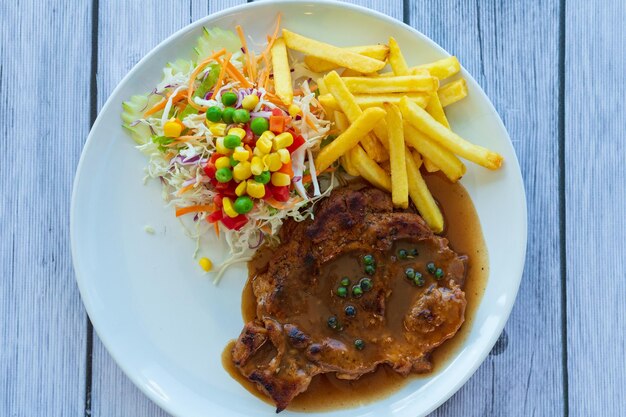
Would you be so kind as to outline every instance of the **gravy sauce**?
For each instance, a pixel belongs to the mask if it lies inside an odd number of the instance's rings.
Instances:
[[[482,298],[489,274],[488,256],[479,220],[471,199],[462,185],[450,183],[441,173],[423,175],[434,197],[440,205],[446,225],[443,235],[449,240],[450,246],[455,252],[468,256],[466,281],[463,289],[466,294],[467,304],[464,323],[455,336],[432,352],[433,373],[438,372],[451,358],[459,348],[469,333],[473,323],[474,313]],[[386,366],[379,366],[376,371],[353,381],[339,380],[332,374],[324,374],[314,377],[307,391],[297,396],[287,408],[292,411],[307,412],[317,412],[357,407],[388,396],[405,385],[413,378],[427,377],[433,374],[412,374],[407,377],[402,377]],[[234,341],[227,345],[222,354],[222,364],[229,374],[251,393],[263,401],[273,406],[272,401],[258,390],[255,384],[247,380],[234,366],[231,359],[231,351]],[[256,303],[249,278],[242,294],[242,315],[245,323],[252,320],[256,317]],[[271,250],[263,250],[249,265],[249,276],[253,277],[265,268],[271,256]]]

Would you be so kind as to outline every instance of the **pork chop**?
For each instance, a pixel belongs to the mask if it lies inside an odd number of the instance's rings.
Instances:
[[[432,368],[430,352],[457,332],[464,320],[466,301],[462,289],[465,273],[465,259],[451,250],[446,239],[434,235],[419,215],[408,211],[393,211],[390,195],[373,188],[356,189],[346,187],[334,191],[330,197],[320,203],[314,219],[301,222],[286,221],[281,231],[281,244],[276,248],[266,269],[253,277],[252,288],[257,302],[256,319],[246,324],[232,351],[232,358],[239,371],[275,402],[278,412],[286,408],[293,398],[307,389],[312,378],[320,373],[333,373],[340,379],[356,379],[384,364],[401,374],[429,372]]]

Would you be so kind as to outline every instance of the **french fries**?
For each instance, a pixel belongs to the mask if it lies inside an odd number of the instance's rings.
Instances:
[[[373,185],[383,190],[391,192],[391,180],[389,176],[375,161],[371,159],[361,147],[358,145],[351,150],[351,156],[352,161],[362,177],[364,178]]]
[[[385,116],[385,111],[379,108],[371,108],[365,110],[347,129],[329,144],[321,149],[315,161],[317,172],[321,172],[328,168],[333,163],[348,151],[357,145],[361,139],[371,131],[376,123]]]
[[[447,128],[450,129],[450,126],[442,106],[440,102],[439,97],[437,93],[432,93],[429,101],[425,109],[433,118]]]
[[[342,79],[334,70],[328,73],[324,79],[325,86],[338,103],[340,108],[352,124],[363,112],[355,100],[354,96],[350,93]],[[385,149],[375,137],[368,135],[362,139],[361,143],[364,148],[370,157],[376,161],[381,162],[387,159],[387,154]]]
[[[473,144],[469,142],[439,123],[426,111],[409,100],[403,98],[400,102],[400,108],[404,118],[412,125],[454,153],[466,159],[492,170],[498,169],[501,165],[503,160],[502,156],[486,148]]]
[[[291,105],[293,98],[293,92],[291,74],[285,42],[282,38],[278,38],[274,43],[271,49],[271,55],[274,78],[274,85],[276,94],[281,101],[286,105]]]
[[[442,233],[444,226],[444,222],[442,214],[419,171],[419,166],[412,156],[409,150],[406,150],[407,157],[405,158],[409,189],[409,194],[418,211],[430,228],[436,233]]]
[[[404,123],[404,131],[406,144],[418,151],[424,158],[437,167],[453,182],[457,181],[466,173],[466,168],[462,161],[447,149],[435,141],[431,139],[415,128],[405,120]]]
[[[414,75],[406,76],[380,77],[379,78],[371,77],[342,77],[349,91],[354,94],[372,94],[414,92],[430,92],[438,90],[438,80],[432,76]]]
[[[389,53],[389,47],[386,45],[376,44],[378,45],[370,45],[360,46],[341,48],[341,49],[352,52],[384,62],[386,60]],[[304,61],[308,68],[312,71],[320,73],[329,71],[338,68],[337,64],[308,54],[304,59]]]
[[[398,104],[403,96],[407,97],[421,107],[426,107],[432,96],[422,93],[392,93],[390,94],[372,94],[354,95],[354,100],[361,109],[372,107],[383,107],[383,103],[387,102],[389,103]],[[324,106],[334,110],[341,109],[336,99],[330,94],[323,94],[318,97],[318,101]]]
[[[394,75],[399,76],[409,75],[409,68],[396,40],[392,36],[389,39],[389,63],[392,69]]]
[[[346,172],[350,175],[355,176],[359,176],[359,172],[352,162],[351,156],[351,152],[347,151],[341,158],[341,164]],[[349,122],[345,115],[338,111],[334,111],[334,117],[336,126],[340,132],[344,132],[349,126]]]
[[[286,45],[291,49],[296,50],[308,55],[316,57],[335,64],[339,66],[351,69],[363,73],[372,73],[381,69],[385,66],[385,62],[378,60],[353,52],[322,42],[305,37],[285,29],[283,29],[283,35]]]
[[[408,208],[408,185],[406,164],[405,160],[406,156],[405,153],[404,134],[402,120],[402,116],[398,108],[392,104],[385,103],[387,130],[389,142],[389,146],[392,192],[392,201],[394,206],[404,208]]]
[[[434,62],[417,66],[416,69],[427,69],[431,76],[438,78],[440,80],[450,77],[456,74],[460,71],[460,64],[458,60],[455,56],[451,56]]]
[[[451,82],[443,86],[438,90],[438,94],[441,105],[445,107],[458,101],[466,97],[468,93],[467,86],[465,79],[462,78]]]

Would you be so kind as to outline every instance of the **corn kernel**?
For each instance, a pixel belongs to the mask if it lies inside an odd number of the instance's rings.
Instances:
[[[248,160],[250,156],[250,152],[246,149],[241,146],[237,147],[236,147],[233,153],[233,158],[238,161],[246,161]]]
[[[246,135],[246,133],[244,129],[237,127],[236,127],[228,130],[228,134],[231,135],[235,135],[239,137],[239,138],[243,140],[243,139]]]
[[[201,267],[205,272],[209,272],[212,268],[212,264],[211,260],[205,257],[203,257],[199,260],[199,264]]]
[[[265,169],[268,170],[272,172],[278,171],[282,166],[282,162],[280,160],[280,156],[276,153],[271,153],[263,157],[263,164]]]
[[[215,166],[217,169],[226,168],[230,168],[230,158],[225,156],[223,157],[217,158],[217,160],[215,162]]]
[[[229,155],[231,154],[233,150],[225,147],[224,144],[224,138],[222,137],[218,137],[215,142],[216,151],[221,154],[224,155]]]
[[[175,138],[180,136],[182,132],[183,128],[183,125],[176,119],[171,119],[164,124],[163,129],[164,132],[164,136],[171,138]]]
[[[280,159],[281,163],[286,164],[290,163],[291,162],[291,158],[290,154],[288,150],[283,148],[284,149],[280,149],[276,152],[280,157]]]
[[[280,172],[274,172],[271,177],[271,181],[272,185],[277,186],[286,186],[290,184],[291,180],[290,176],[287,174]]]
[[[269,153],[272,149],[272,140],[262,136],[257,140],[255,149],[258,149],[260,153],[264,155]]]
[[[222,200],[223,208],[225,214],[229,217],[233,218],[238,216],[238,214],[235,210],[232,202],[230,198],[226,197],[225,196]]]
[[[259,199],[264,197],[265,195],[265,186],[253,180],[248,180],[247,183],[247,193],[250,197],[257,198]]]
[[[266,139],[270,140],[270,141],[274,139],[275,135],[274,133],[268,130],[261,134],[259,139]]]
[[[254,175],[259,175],[263,172],[264,168],[263,163],[261,157],[257,156],[253,156],[251,162],[251,173]]]
[[[247,161],[242,161],[233,168],[233,178],[237,181],[243,181],[251,177],[252,173],[251,172],[251,163]]]
[[[259,98],[256,94],[252,94],[244,97],[241,104],[243,108],[250,111],[254,109],[259,102]]]
[[[301,110],[296,104],[291,104],[288,109],[289,114],[291,117],[295,117],[296,115],[300,114]]]
[[[235,192],[237,196],[241,196],[245,194],[246,194],[247,182],[245,181],[243,181],[236,187]]]
[[[273,141],[273,149],[276,150],[286,148],[292,145],[293,143],[293,138],[292,134],[288,132],[284,132],[276,136]]]
[[[212,123],[209,127],[210,132],[215,136],[225,136],[226,132],[226,127],[228,126],[224,123]]]

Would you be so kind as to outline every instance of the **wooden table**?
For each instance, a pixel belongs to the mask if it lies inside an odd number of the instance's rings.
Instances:
[[[529,205],[529,241],[525,273],[511,318],[493,351],[469,382],[434,414],[440,416],[617,416],[626,414],[626,341],[626,237],[625,146],[626,2],[569,0],[523,1],[400,0],[354,1],[392,16],[420,30],[459,58],[492,100],[509,131],[521,163]],[[69,203],[74,172],[89,128],[111,91],[131,67],[156,44],[180,28],[208,14],[244,2],[239,0],[201,1],[149,1],[127,0],[97,1],[4,1],[0,9],[2,31],[0,73],[0,116],[3,135],[0,174],[0,416],[166,416],[124,377],[93,331],[79,298],[69,251]]]

